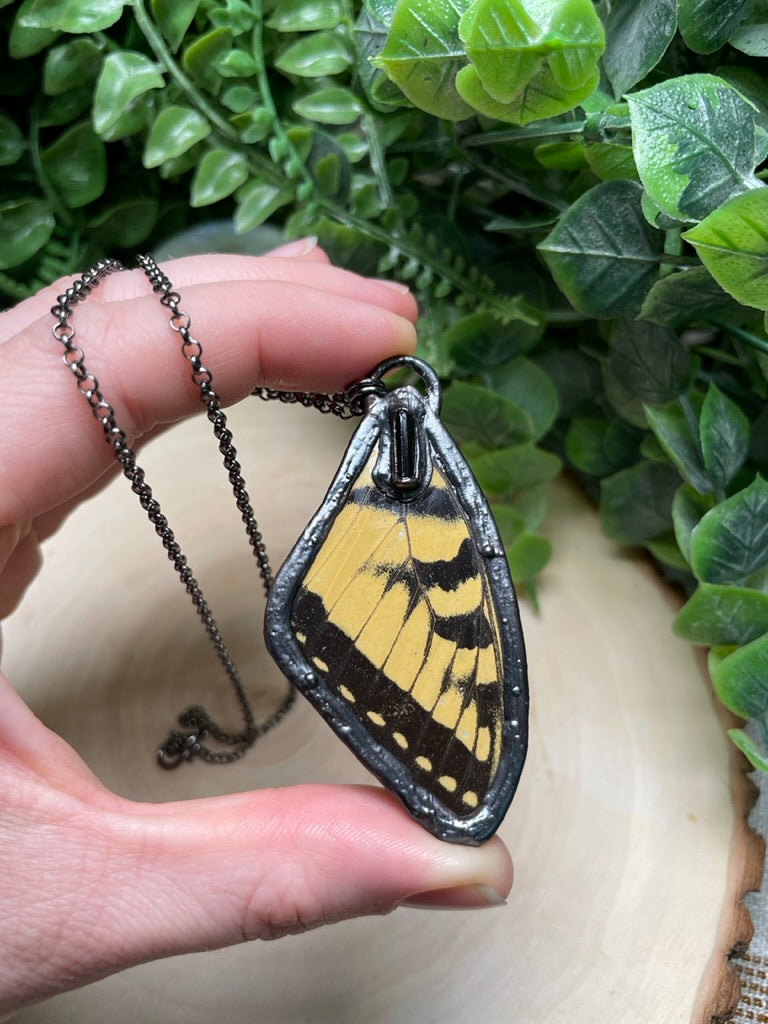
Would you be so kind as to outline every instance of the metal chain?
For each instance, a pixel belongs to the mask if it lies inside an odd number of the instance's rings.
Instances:
[[[293,687],[278,708],[267,720],[257,724],[239,675],[201,589],[129,445],[124,431],[118,426],[113,408],[105,400],[96,377],[87,370],[83,350],[74,342],[76,332],[71,320],[74,306],[88,297],[104,277],[126,268],[116,259],[101,259],[60,295],[51,311],[56,321],[52,333],[65,349],[63,359],[75,378],[80,392],[87,401],[132,488],[154,528],[203,625],[237,697],[245,728],[236,734],[222,729],[200,705],[187,708],[177,719],[186,731],[173,730],[156,755],[161,766],[169,768],[196,757],[213,764],[230,763],[242,757],[257,739],[278,724],[296,701]],[[266,549],[250,502],[230,430],[218,396],[213,387],[213,377],[202,361],[202,345],[192,336],[190,316],[180,309],[181,297],[151,256],[138,256],[138,262],[164,306],[171,311],[169,326],[182,337],[181,351],[192,367],[192,378],[199,389],[211,423],[266,593],[273,580]],[[296,403],[348,419],[363,412],[366,395],[382,392],[381,382],[364,379],[344,392],[331,395],[256,389],[253,393],[262,399]],[[214,751],[201,741],[210,737],[227,749]]]

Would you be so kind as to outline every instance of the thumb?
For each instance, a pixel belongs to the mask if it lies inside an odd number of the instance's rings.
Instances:
[[[27,728],[0,749],[0,822],[12,832],[13,842],[0,845],[0,915],[16,925],[0,931],[0,1014],[148,960],[259,939],[271,939],[359,915],[387,913],[399,905],[458,908],[502,904],[512,882],[512,868],[507,850],[498,838],[477,849],[442,843],[413,822],[394,799],[377,788],[358,786],[302,786],[160,805],[137,804],[107,793],[63,741],[46,730],[17,699],[5,699],[17,705],[11,719],[25,718]]]

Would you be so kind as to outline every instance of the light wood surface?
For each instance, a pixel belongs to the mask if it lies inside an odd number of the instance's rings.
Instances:
[[[714,1003],[745,877],[735,850],[744,850],[743,807],[733,804],[731,759],[721,719],[711,700],[700,657],[669,632],[677,601],[645,563],[620,552],[600,534],[595,512],[572,485],[554,484],[546,530],[554,543],[555,555],[540,584],[540,614],[523,601],[532,693],[531,750],[517,797],[501,831],[516,860],[516,883],[506,908],[473,913],[400,910],[389,917],[344,923],[298,937],[149,964],[18,1014],[18,1024],[154,1024],[252,1024],[383,1024],[447,1022],[454,1024],[686,1024]],[[47,548],[45,569],[5,631],[4,668],[37,713],[70,741],[107,785],[130,798],[157,801],[308,781],[371,781],[305,701],[241,763],[224,769],[195,765],[168,774],[155,767],[153,751],[182,707],[196,701],[236,723],[231,699],[195,616],[126,482],[121,479],[75,514]],[[216,614],[262,717],[276,705],[284,684],[262,648],[260,587],[207,423],[200,420],[173,430],[150,446],[140,459]],[[321,499],[341,456],[349,427],[311,411],[247,401],[230,414],[250,493],[276,565]]]

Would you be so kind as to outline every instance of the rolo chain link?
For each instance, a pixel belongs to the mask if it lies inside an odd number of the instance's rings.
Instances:
[[[76,330],[71,321],[74,305],[85,300],[106,276],[125,269],[116,259],[100,259],[59,296],[51,311],[54,317],[53,336],[64,346],[64,361],[74,376],[79,390],[88,403],[133,490],[155,530],[202,623],[237,697],[244,723],[241,732],[224,731],[200,705],[190,706],[178,718],[185,731],[173,730],[156,754],[160,765],[169,768],[196,757],[215,764],[229,763],[242,757],[256,740],[277,725],[293,705],[296,695],[292,687],[276,711],[263,722],[257,723],[237,670],[202,591],[150,487],[123,430],[117,424],[113,407],[105,400],[96,377],[86,369],[84,351],[75,343]],[[273,578],[264,542],[255,517],[220,398],[213,387],[213,375],[202,363],[202,344],[192,336],[190,316],[180,308],[181,297],[152,257],[144,254],[136,259],[163,305],[170,311],[169,326],[182,337],[181,351],[192,367],[192,380],[197,385],[222,456],[253,554],[256,560],[265,592],[269,591]],[[363,413],[367,395],[381,393],[382,383],[365,378],[339,394],[285,392],[259,387],[252,393],[262,399],[296,403],[347,419]],[[202,742],[210,737],[224,749],[212,749]]]

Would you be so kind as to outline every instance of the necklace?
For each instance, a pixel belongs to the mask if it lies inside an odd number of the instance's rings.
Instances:
[[[214,433],[267,598],[265,638],[268,649],[292,685],[275,713],[257,724],[241,680],[204,595],[94,375],[89,372],[72,323],[73,311],[107,275],[125,269],[117,260],[101,259],[56,299],[53,335],[64,347],[64,359],[185,588],[234,691],[244,721],[240,732],[225,731],[199,704],[187,708],[156,755],[166,769],[197,757],[214,765],[234,762],[286,716],[300,690],[340,737],[422,825],[443,840],[475,844],[485,841],[498,828],[517,787],[526,754],[528,698],[526,663],[517,602],[502,545],[490,509],[466,462],[440,421],[440,383],[430,366],[408,355],[387,360],[345,391],[330,395],[257,388],[253,393],[261,399],[297,403],[345,418],[363,416],[325,500],[275,577],[250,501],[227,420],[179,294],[151,256],[140,256],[137,261],[169,315]],[[423,392],[407,384],[388,391],[382,378],[403,368],[422,380]]]

